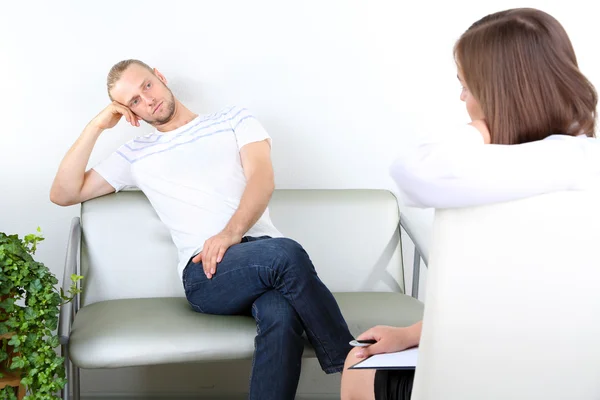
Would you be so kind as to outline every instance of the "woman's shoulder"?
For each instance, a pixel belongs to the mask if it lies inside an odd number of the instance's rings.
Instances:
[[[584,134],[579,135],[575,136],[563,134],[553,134],[543,139],[546,140],[575,140],[580,141],[576,143],[584,143],[595,144],[599,143],[598,139],[595,137],[590,137]]]
[[[560,134],[553,134],[538,142],[541,146],[535,146],[539,148],[551,146],[554,147],[563,148],[563,151],[568,151],[568,149],[579,152],[582,151],[595,153],[600,152],[600,140],[595,137],[591,137],[584,135],[580,135],[576,136]],[[600,162],[600,160],[593,160],[596,162]],[[564,146],[559,144],[564,142]],[[531,142],[533,145],[535,142]]]

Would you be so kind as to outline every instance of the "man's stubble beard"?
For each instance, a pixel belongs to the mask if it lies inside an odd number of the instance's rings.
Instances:
[[[167,107],[168,111],[167,115],[159,119],[153,120],[148,120],[144,119],[145,122],[153,126],[159,125],[163,125],[167,123],[174,117],[175,107],[175,100],[173,95],[170,89],[165,85],[169,93],[170,98],[163,105],[163,107]]]

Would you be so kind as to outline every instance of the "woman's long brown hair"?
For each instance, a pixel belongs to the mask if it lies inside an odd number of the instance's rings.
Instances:
[[[454,55],[468,89],[480,105],[490,131],[492,144],[516,144],[540,140],[552,134],[595,136],[597,94],[594,87],[579,70],[575,53],[569,38],[561,24],[547,13],[534,9],[513,9],[486,16],[472,25],[460,38],[454,47]]]

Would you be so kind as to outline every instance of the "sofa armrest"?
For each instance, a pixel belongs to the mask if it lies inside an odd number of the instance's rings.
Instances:
[[[413,281],[411,295],[416,298],[418,297],[421,259],[427,267],[429,259],[431,235],[433,224],[433,214],[431,210],[411,209],[404,209],[400,215],[400,226],[408,235],[415,247],[413,262]]]
[[[62,287],[64,292],[68,294],[71,284],[71,275],[80,273],[80,262],[79,258],[80,254],[81,232],[80,225],[80,217],[74,217],[71,223],[69,238],[67,246],[65,265],[63,276]],[[72,301],[63,305],[60,310],[58,333],[60,343],[65,346],[68,343],[72,324],[75,314],[78,309],[79,296],[77,295]]]

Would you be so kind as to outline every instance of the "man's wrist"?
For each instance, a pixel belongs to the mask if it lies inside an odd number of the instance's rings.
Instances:
[[[83,132],[84,137],[85,136],[91,136],[95,138],[98,138],[101,134],[105,130],[95,125],[91,122],[86,126],[86,127]]]
[[[242,232],[242,230],[236,227],[232,226],[226,226],[223,230],[222,232],[231,236],[235,237],[240,238],[243,236],[244,232]]]

